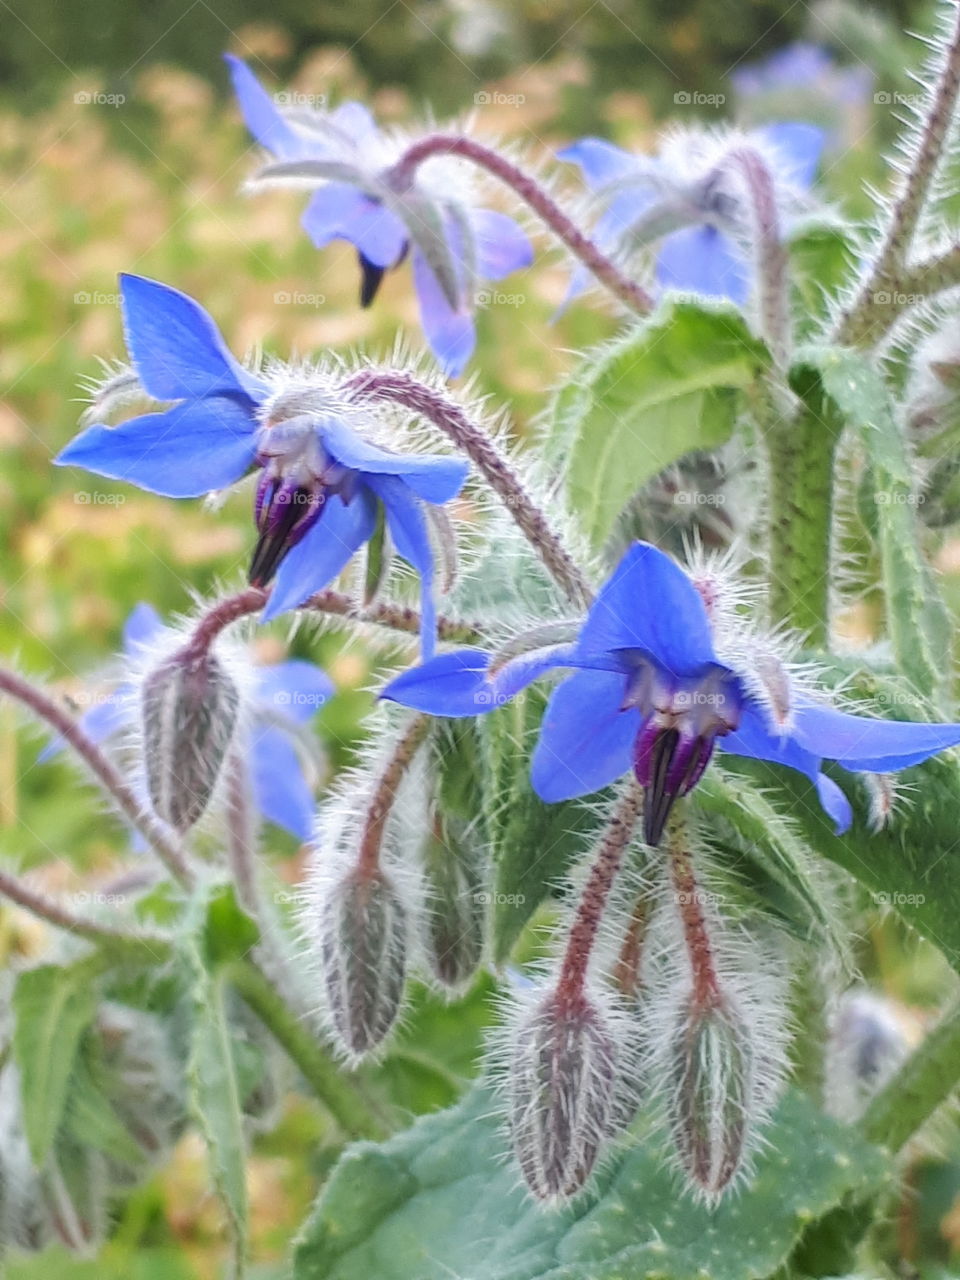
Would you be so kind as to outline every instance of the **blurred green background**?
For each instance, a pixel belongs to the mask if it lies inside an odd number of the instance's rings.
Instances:
[[[474,113],[481,133],[519,142],[534,161],[583,132],[602,132],[628,147],[651,149],[664,123],[737,117],[730,71],[804,36],[825,44],[842,65],[870,64],[880,91],[897,92],[915,53],[900,31],[929,23],[927,9],[895,0],[867,9],[707,0],[594,3],[589,0],[352,0],[276,0],[268,7],[241,0],[86,1],[14,0],[3,5],[0,67],[0,653],[78,704],[118,645],[123,619],[140,599],[166,614],[189,609],[195,594],[241,586],[251,543],[249,495],[235,495],[219,513],[50,467],[50,458],[77,428],[82,379],[98,373],[98,360],[122,355],[115,273],[132,270],[174,284],[204,302],[238,353],[258,346],[282,356],[364,346],[385,352],[401,330],[419,350],[415,307],[406,272],[388,277],[374,311],[359,310],[354,256],[346,245],[316,253],[298,227],[303,198],[285,191],[249,198],[239,190],[257,155],[227,93],[222,51],[241,53],[271,89],[363,99],[386,122],[413,123],[426,108],[442,115]],[[41,870],[51,890],[67,891],[112,868],[126,838],[63,761],[37,766],[38,737],[5,702],[0,705],[0,859]],[[525,433],[574,352],[615,332],[616,320],[603,305],[579,304],[550,324],[565,290],[567,267],[541,235],[535,267],[510,280],[479,317],[478,385],[509,405],[517,433]],[[10,1268],[17,1280],[194,1280],[219,1274],[219,1212],[208,1192],[200,1142],[181,1142],[174,1164],[122,1208],[116,1240],[102,1259],[83,1265],[48,1256]],[[323,1149],[312,1112],[300,1105],[259,1148],[250,1173],[260,1280],[282,1276],[284,1249],[322,1173]],[[331,635],[314,642],[278,624],[257,639],[265,658],[293,650],[324,663],[342,691],[319,720],[334,768],[349,760],[368,701],[372,655]],[[945,978],[936,956],[914,949],[896,925],[876,923],[863,942],[864,961],[892,995],[923,1006],[939,998]],[[894,136],[893,110],[870,103],[844,117],[844,164],[824,166],[827,192],[862,211],[861,182],[882,174],[878,157]],[[42,932],[17,915],[2,914],[0,941],[6,955],[29,956],[43,946]],[[952,1183],[929,1230],[939,1256],[949,1257]],[[476,1010],[452,1073],[466,1075],[484,1016]],[[297,879],[300,852],[273,833],[286,877]],[[726,98],[699,113],[676,98],[693,90]],[[870,612],[852,610],[845,624],[852,635],[870,634]],[[411,1110],[446,1102],[443,1089],[428,1100],[421,1081]],[[438,1043],[450,1034],[440,1012],[427,1010]],[[956,574],[960,556],[941,565]]]

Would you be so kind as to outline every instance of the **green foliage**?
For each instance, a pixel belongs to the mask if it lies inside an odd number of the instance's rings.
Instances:
[[[295,1251],[294,1280],[355,1280],[375,1274],[383,1280],[446,1280],[451,1275],[473,1275],[482,1256],[484,1280],[616,1280],[631,1275],[657,1280],[700,1280],[706,1275],[731,1280],[759,1280],[773,1276],[791,1254],[804,1229],[840,1205],[869,1201],[886,1186],[890,1170],[884,1154],[826,1119],[799,1093],[785,1097],[769,1134],[770,1146],[758,1162],[756,1177],[742,1192],[712,1211],[681,1194],[665,1160],[660,1138],[648,1130],[612,1161],[591,1190],[566,1209],[547,1213],[517,1191],[514,1170],[503,1165],[504,1141],[490,1093],[478,1088],[453,1110],[426,1119],[382,1146],[360,1145],[348,1149],[323,1192]]]
[[[586,537],[597,550],[603,546],[625,504],[651,478],[690,452],[714,448],[728,441],[737,417],[741,393],[749,389],[770,362],[764,344],[751,335],[741,314],[730,304],[687,301],[668,297],[654,315],[588,359],[572,380],[576,390],[565,393],[557,405],[556,431],[559,445],[569,452],[565,477],[568,498]]]

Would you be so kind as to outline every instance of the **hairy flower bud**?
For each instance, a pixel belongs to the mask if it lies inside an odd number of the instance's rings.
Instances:
[[[825,1101],[827,1110],[839,1119],[849,1121],[856,1119],[863,1111],[871,1096],[891,1078],[907,1055],[911,1046],[910,1029],[894,1004],[882,996],[867,990],[858,989],[846,992],[840,999],[829,1029],[825,1063],[826,1069]]]
[[[582,992],[567,997],[553,990],[530,1009],[515,1027],[509,1071],[509,1120],[514,1151],[531,1192],[540,1201],[557,1201],[573,1196],[586,1184],[603,1146],[619,1128],[618,1107],[621,1056],[612,1024],[599,1002]]]
[[[451,815],[438,813],[424,842],[422,859],[426,896],[423,912],[424,928],[424,949],[432,973],[446,987],[452,990],[462,989],[471,979],[482,961],[487,901],[490,896],[483,892],[483,854],[475,835],[463,820]]]
[[[751,1036],[741,1017],[720,996],[702,1005],[691,996],[680,1008],[670,1046],[669,1110],[672,1135],[683,1170],[706,1198],[718,1198],[741,1168],[750,1119],[754,1069]]]
[[[406,975],[408,915],[395,882],[386,872],[353,868],[331,884],[320,906],[320,917],[317,924],[326,1005],[333,1029],[347,1057],[358,1060],[376,1049],[392,1028],[400,1009]]]
[[[198,651],[187,646],[167,657],[145,675],[141,691],[143,754],[148,792],[156,813],[178,831],[185,832],[197,822],[209,805],[236,727],[240,704],[240,689],[222,662],[211,650]]]

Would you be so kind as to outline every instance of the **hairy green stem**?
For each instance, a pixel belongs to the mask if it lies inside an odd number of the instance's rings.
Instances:
[[[327,1108],[345,1134],[353,1138],[382,1139],[389,1128],[354,1081],[349,1078],[300,1023],[262,973],[252,963],[241,961],[229,966],[228,977],[233,986],[294,1062],[320,1102]]]
[[[903,1064],[895,1076],[874,1096],[859,1123],[864,1135],[871,1141],[888,1147],[894,1151],[899,1150],[950,1096],[960,1081],[960,1001],[951,1007],[917,1049]]]
[[[790,421],[781,421],[766,434],[770,467],[769,600],[773,623],[785,624],[803,634],[812,648],[826,647],[828,628],[835,437],[829,426],[807,411]]]

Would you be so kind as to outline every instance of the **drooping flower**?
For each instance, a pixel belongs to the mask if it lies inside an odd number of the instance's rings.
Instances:
[[[762,151],[774,176],[781,205],[795,204],[813,183],[823,144],[823,132],[811,124],[792,122],[768,126],[746,135],[721,137],[707,132],[683,131],[667,137],[658,157],[636,156],[596,136],[585,138],[558,152],[558,158],[577,164],[601,208],[592,237],[605,252],[616,256],[657,243],[655,273],[659,286],[745,302],[750,294],[752,272],[748,247],[750,222],[739,180],[730,165],[730,156],[737,146],[748,145]],[[572,277],[568,298],[578,295],[589,283],[589,275],[579,267]]]
[[[532,247],[514,220],[503,213],[477,207],[465,185],[461,164],[446,156],[425,160],[412,182],[393,168],[411,140],[379,130],[367,109],[358,102],[346,102],[333,110],[280,108],[240,59],[227,55],[236,94],[248,128],[259,143],[287,168],[283,176],[265,171],[262,176],[315,188],[301,222],[317,249],[342,238],[356,247],[361,270],[361,306],[372,304],[385,272],[398,266],[410,255],[424,333],[443,370],[451,377],[461,374],[475,347],[474,308],[477,282],[500,279],[532,263]]]
[[[294,659],[254,667],[246,725],[246,736],[240,748],[248,766],[256,809],[263,817],[305,842],[311,835],[313,816],[313,792],[302,743],[303,727],[335,691],[332,681],[320,668],[305,660]],[[140,714],[140,691],[134,678],[121,679],[105,697],[99,699],[80,716],[80,725],[95,743],[109,742],[136,725]],[[131,612],[123,628],[123,657],[136,669],[145,655],[173,633],[149,604],[141,603]],[[63,749],[59,738],[46,747],[39,758],[46,760]]]
[[[739,620],[740,639],[719,657],[712,618],[718,617],[688,575],[665,554],[647,543],[634,543],[598,595],[574,644],[549,647],[497,666],[486,651],[474,648],[448,652],[393,679],[382,695],[417,710],[443,716],[475,716],[501,705],[541,674],[558,667],[578,668],[555,689],[546,708],[532,764],[532,787],[544,801],[554,802],[597,791],[632,769],[645,791],[644,834],[649,844],[658,843],[673,803],[696,786],[716,749],[787,766],[809,777],[838,833],[849,828],[853,811],[843,790],[821,770],[825,759],[853,772],[888,773],[914,765],[960,741],[960,725],[893,721],[852,714],[829,705],[760,638],[755,642]]]
[[[176,402],[171,409],[137,416],[114,427],[98,423],[81,432],[54,460],[59,465],[75,465],[171,498],[191,498],[230,486],[254,468],[259,471],[254,514],[259,534],[250,569],[250,581],[260,587],[276,580],[264,613],[265,621],[300,604],[328,584],[375,531],[381,510],[398,553],[418,571],[422,583],[423,649],[429,653],[434,641],[434,563],[424,504],[443,504],[457,495],[467,475],[467,464],[452,457],[404,454],[379,445],[372,437],[382,426],[371,412],[339,394],[335,380],[317,370],[299,377],[284,369],[262,375],[247,370],[231,356],[210,316],[186,294],[147,278],[120,276],[124,323],[129,354],[146,395],[160,402]]]

